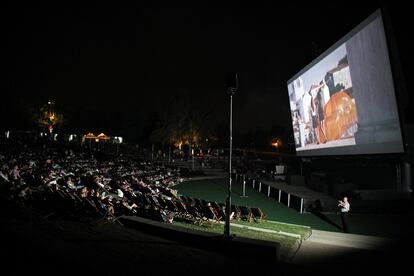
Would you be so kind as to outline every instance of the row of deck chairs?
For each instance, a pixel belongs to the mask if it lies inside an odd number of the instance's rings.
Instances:
[[[225,220],[226,213],[225,212],[225,203],[218,203],[214,201],[208,201],[194,197],[184,196],[180,196],[180,198],[175,200],[166,200],[162,198],[152,196],[147,199],[154,205],[174,213],[176,218],[177,217],[190,220],[197,224],[204,224],[208,222],[212,224],[215,223],[219,223]],[[266,217],[263,211],[258,207],[231,205],[232,219],[249,221],[262,222]]]
[[[122,201],[112,201],[113,207],[111,212],[108,203],[94,198],[82,198],[75,193],[64,190],[52,190],[48,192],[39,194],[40,198],[35,201],[37,206],[49,213],[47,216],[54,214],[63,214],[71,215],[82,214],[97,218],[102,218],[114,220],[121,215],[133,215],[157,219],[161,210],[166,211],[169,215],[191,221],[200,225],[207,223],[211,225],[225,220],[225,204],[182,195],[178,198],[164,197],[151,194],[143,194],[139,202],[137,201],[138,208],[131,210],[122,205]],[[231,205],[232,219],[261,222],[267,217],[260,208],[254,207]]]
[[[200,225],[209,222],[214,223],[215,221],[219,222],[222,217],[207,206],[198,206],[190,205],[178,199],[169,199],[153,195],[147,194],[143,196],[144,201],[142,206],[147,209],[152,208],[163,210],[174,217],[192,221]]]
[[[132,215],[131,211],[123,206],[120,201],[107,202],[99,200],[96,198],[85,198],[81,197],[76,193],[72,191],[63,190],[54,190],[50,189],[49,191],[37,193],[34,193],[32,198],[29,203],[33,207],[39,212],[44,215],[45,218],[58,217],[76,217],[80,219],[83,218],[95,218],[110,221],[116,221],[117,216],[124,214]],[[114,206],[111,209],[109,205]]]

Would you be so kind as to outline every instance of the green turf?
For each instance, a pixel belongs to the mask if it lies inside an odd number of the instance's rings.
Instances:
[[[281,235],[273,233],[266,233],[258,231],[243,228],[233,227],[231,229],[231,234],[233,234],[240,237],[244,237],[252,239],[264,240],[271,241],[279,243],[280,247],[280,260],[285,260],[294,253],[297,248],[299,239],[291,237],[285,235]],[[175,221],[172,223],[176,226],[182,227],[187,229],[191,229],[211,232],[213,233],[222,234],[224,231],[224,225],[220,224],[206,225],[196,225],[192,223],[186,223],[179,221]]]
[[[287,223],[309,226],[316,229],[331,231],[339,231],[338,229],[318,218],[312,214],[301,214],[297,211],[277,202],[276,200],[270,198],[246,185],[246,197],[242,197],[242,186],[240,183],[233,181],[232,186],[232,204],[254,207],[260,207],[266,215],[266,219],[269,220]],[[189,181],[176,186],[173,188],[177,189],[179,194],[196,197],[210,201],[215,201],[224,203],[226,198],[228,183],[228,179],[210,179],[212,180]]]
[[[319,217],[310,213],[301,214],[296,210],[289,208],[273,199],[270,198],[246,185],[246,193],[247,197],[242,197],[242,184],[233,180],[232,187],[232,204],[249,206],[254,207],[260,207],[266,215],[267,220],[300,225],[308,226],[314,229],[328,231],[341,232],[340,226],[341,226],[340,216],[336,214],[323,215]],[[356,214],[351,213],[349,217],[349,224],[351,229],[351,233],[358,234],[392,237],[399,234],[403,228],[408,226],[404,224],[404,220],[403,216]],[[209,179],[211,180],[188,181],[174,187],[180,194],[207,200],[210,201],[225,202],[228,186],[228,179]]]

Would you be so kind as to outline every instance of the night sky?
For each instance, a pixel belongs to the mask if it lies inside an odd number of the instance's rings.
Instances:
[[[142,134],[144,129],[155,115],[167,109],[174,97],[184,97],[192,108],[209,114],[209,119],[212,125],[224,124],[228,119],[229,98],[224,91],[226,72],[237,72],[239,76],[239,90],[234,99],[234,128],[243,133],[255,129],[269,129],[277,124],[290,130],[290,114],[286,83],[290,78],[366,18],[380,6],[374,2],[370,7],[343,2],[335,4],[269,6],[260,8],[246,7],[229,8],[208,6],[173,8],[138,5],[133,7],[104,6],[99,4],[92,8],[69,8],[44,6],[33,8],[19,6],[3,8],[1,12],[2,45],[1,56],[3,71],[1,75],[1,129],[8,128],[22,129],[29,128],[26,111],[52,98],[64,113],[67,120],[67,131],[86,131],[87,129],[105,131],[112,135],[125,135],[133,129]],[[412,58],[410,51],[413,47],[407,38],[412,33],[407,24],[412,16],[408,6],[387,5],[406,80]]]

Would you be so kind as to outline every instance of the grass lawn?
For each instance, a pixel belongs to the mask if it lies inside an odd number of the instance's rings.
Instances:
[[[339,214],[316,215],[311,213],[307,213],[301,214],[295,210],[287,207],[273,199],[269,198],[264,194],[252,189],[252,187],[246,185],[246,193],[247,197],[242,197],[242,184],[234,181],[232,183],[232,204],[256,207],[260,207],[266,215],[266,220],[283,223],[307,226],[317,230],[341,232],[341,222]],[[375,214],[362,214],[350,213],[349,220],[349,225],[352,233],[356,234],[369,235],[388,237],[394,237],[408,227],[413,228],[409,225],[410,219],[405,215]],[[210,201],[215,201],[224,203],[227,193],[228,183],[228,179],[209,179],[211,180],[188,181],[175,186],[179,194],[198,198]],[[271,223],[267,222],[265,223],[253,223],[255,227],[261,227],[265,228],[270,227]]]
[[[246,187],[246,191],[248,191],[248,197],[240,197],[242,193],[240,184],[234,183],[232,191],[232,204],[260,207],[266,213],[266,219],[260,223],[243,221],[244,220],[232,220],[231,233],[241,237],[278,242],[281,245],[280,250],[281,258],[285,260],[295,252],[298,247],[300,241],[305,239],[311,235],[311,228],[305,226],[292,224],[292,220],[286,219],[290,217],[300,215],[297,211],[287,208],[262,194]],[[226,179],[205,180],[185,182],[173,188],[177,189],[179,194],[194,197],[211,201],[224,202],[228,183]],[[213,224],[197,225],[175,220],[174,225],[187,228],[218,233],[224,233],[224,224]],[[271,233],[261,231],[258,229],[270,230]],[[281,215],[285,218],[285,221],[280,221]],[[292,237],[290,234],[297,235]],[[238,227],[232,224],[238,225]]]
[[[276,242],[280,244],[280,260],[288,260],[289,257],[292,256],[297,249],[301,240],[309,235],[311,230],[308,228],[297,226],[282,225],[277,223],[260,223],[268,229],[272,230],[299,234],[301,238],[294,237],[276,233],[268,233],[246,228],[249,226],[257,227],[257,223],[241,222],[235,222],[239,225],[244,227],[240,227],[230,226],[231,233],[237,236],[246,238],[270,241]],[[215,223],[212,226],[211,224],[197,225],[190,223],[176,220],[172,223],[176,226],[183,227],[183,228],[210,232],[220,234],[224,233],[224,225]]]
[[[324,221],[312,214],[301,214],[295,210],[287,207],[273,199],[269,198],[264,194],[252,189],[252,187],[246,186],[246,193],[247,197],[242,197],[242,186],[240,183],[233,181],[232,186],[232,204],[254,207],[260,207],[266,215],[266,220],[281,222],[285,223],[302,225],[317,229],[329,231],[340,231],[338,228]],[[208,180],[192,181],[182,183],[173,188],[177,189],[179,194],[194,197],[196,197],[210,201],[225,202],[227,191],[228,179],[212,179]]]

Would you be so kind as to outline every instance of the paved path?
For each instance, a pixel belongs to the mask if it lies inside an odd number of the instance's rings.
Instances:
[[[297,268],[298,275],[305,273],[311,269],[312,272],[319,275],[357,275],[363,272],[368,272],[372,275],[386,272],[392,270],[394,275],[398,275],[408,269],[412,269],[412,255],[406,251],[412,250],[413,244],[412,238],[409,237],[403,240],[393,240],[385,238],[361,235],[339,233],[313,230],[313,234],[299,246],[295,255],[290,259],[290,263]]]
[[[312,235],[306,240],[302,242],[298,251],[291,262],[295,264],[304,265],[314,264],[316,262],[323,263],[321,262],[326,262],[336,257],[370,251],[379,251],[391,244],[392,240],[385,238],[362,235],[340,233],[316,230],[312,230]]]
[[[351,248],[374,250],[379,247],[383,247],[391,242],[391,240],[387,238],[371,236],[364,235],[350,234],[334,232],[317,230],[312,230],[312,235],[304,243],[319,243],[329,245],[333,245]]]

